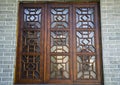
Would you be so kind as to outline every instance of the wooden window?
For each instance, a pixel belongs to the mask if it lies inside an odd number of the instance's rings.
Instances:
[[[41,83],[72,84],[78,84],[83,85],[85,84],[90,85],[88,84],[97,85],[103,85],[102,74],[102,64],[101,49],[100,32],[99,13],[98,4],[96,3],[63,3],[47,3],[43,4],[39,3],[30,4],[26,3],[20,3],[19,12],[19,24],[17,48],[16,73],[16,79],[15,83],[33,84],[37,83],[37,84]]]

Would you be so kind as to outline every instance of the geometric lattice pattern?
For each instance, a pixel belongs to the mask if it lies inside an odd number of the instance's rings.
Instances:
[[[83,80],[88,79],[96,79],[97,76],[95,75],[97,75],[96,70],[96,61],[95,63],[96,59],[95,56],[91,56],[86,55],[82,56],[77,56],[77,79],[82,79],[80,80],[85,79]]]
[[[39,8],[31,8],[27,7],[29,8],[24,8],[23,13],[24,11],[23,19],[22,23],[23,22],[22,34],[21,32],[22,36],[21,35],[22,39],[21,37],[22,41],[21,46],[22,48],[21,59],[20,63],[21,62],[20,68],[21,72],[20,77],[21,75],[21,79],[34,79],[38,80],[41,78],[39,77],[43,75],[41,74],[40,76],[41,71],[40,70],[41,67],[40,66],[41,61],[40,63],[40,45],[41,47],[40,42],[41,35],[40,37],[41,31],[41,9]]]
[[[53,79],[68,79],[70,77],[69,73],[70,75],[69,66],[69,56],[51,56],[51,73],[50,78]]]
[[[68,28],[68,16],[69,12],[68,14],[68,8],[52,8],[51,11],[51,28]]]
[[[32,28],[36,29],[41,28],[41,9],[39,8],[25,8],[24,11],[24,28],[29,28],[27,29]]]
[[[23,49],[23,52],[38,52],[36,53],[40,52],[40,32],[38,31],[23,31],[23,39],[22,46],[23,44],[22,48],[23,47],[22,51]]]
[[[69,50],[69,38],[68,40],[69,36],[68,38],[68,32],[64,31],[53,31],[55,32],[51,32],[51,52],[68,52]]]
[[[21,78],[26,79],[39,79],[40,77],[40,56],[22,56],[21,61]]]
[[[76,55],[77,57],[77,64],[76,62],[77,68],[77,79],[80,80],[92,80],[97,79],[96,63],[97,62],[96,59],[96,55],[95,57],[96,52],[96,48],[95,43],[96,45],[95,36],[95,23],[94,16],[95,18],[94,13],[94,8],[90,8],[82,7],[80,8],[76,8],[76,30],[77,28],[76,33],[76,49],[77,53],[81,53]]]
[[[69,67],[70,62],[68,54],[66,55],[63,54],[65,53],[69,53],[69,30],[68,32],[69,24],[69,9],[65,7],[52,7],[50,10],[50,29],[51,27],[50,32],[50,46],[51,44],[50,49],[51,54],[50,57],[50,66],[51,64],[50,71],[50,78],[53,79],[69,79],[70,77],[70,65]]]
[[[95,47],[94,36],[95,36],[93,31],[79,31],[76,33],[77,39],[77,52],[95,52]]]
[[[95,24],[94,26],[94,9],[92,8],[77,8],[76,11],[76,28],[88,28],[86,29],[90,28],[94,28]]]

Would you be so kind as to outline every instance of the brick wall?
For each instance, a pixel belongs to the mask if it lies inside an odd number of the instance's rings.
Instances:
[[[101,12],[101,21],[102,39],[102,43],[103,49],[102,47],[103,53],[103,59],[104,75],[104,79],[105,85],[120,85],[120,0],[100,0]],[[13,85],[14,78],[14,74],[16,55],[16,38],[17,22],[18,0],[5,0],[0,0],[0,85]],[[19,0],[20,1],[32,1],[34,0]],[[40,0],[36,0],[34,1],[39,1]],[[48,0],[51,1],[53,0]]]
[[[120,0],[102,0],[100,1],[101,3],[101,21],[102,29],[101,27],[102,31],[102,38],[103,52],[103,56],[104,78],[105,85],[120,85]]]
[[[17,17],[17,4],[16,0],[0,0],[0,85],[13,85],[14,68],[15,63],[15,59],[16,45],[16,23],[17,19],[16,21]]]

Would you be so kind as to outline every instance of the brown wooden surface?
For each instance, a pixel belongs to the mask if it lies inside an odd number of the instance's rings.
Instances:
[[[103,80],[102,65],[102,61],[101,40],[100,25],[100,21],[99,8],[98,3],[68,3],[64,2],[66,3],[33,3],[35,4],[29,3],[23,3],[19,5],[19,12],[18,17],[19,15],[18,24],[18,30],[17,49],[16,72],[16,76],[15,83],[18,84],[37,84],[44,83],[65,84],[77,84],[84,85],[82,84],[95,85],[93,84],[99,85],[103,85]],[[42,22],[41,20],[42,25],[41,29],[36,29],[36,31],[40,31],[41,32],[40,39],[41,37],[40,43],[40,47],[42,48],[40,52],[40,79],[21,79],[21,56],[24,55],[38,55],[38,54],[28,52],[30,53],[28,53],[22,52],[22,40],[23,24],[23,12],[24,8],[28,8],[30,7],[38,7],[42,8]],[[95,23],[95,29],[90,29],[91,32],[93,30],[95,33],[95,44],[96,52],[92,53],[85,53],[77,52],[76,48],[76,32],[79,31],[86,31],[83,29],[76,29],[76,14],[75,9],[81,7],[93,7],[95,10],[95,15],[94,19]],[[77,77],[77,55],[96,55],[96,66],[97,78],[95,79],[91,79],[83,80],[75,78]],[[50,57],[51,55],[60,56],[69,56],[69,62],[70,78],[68,79],[51,79],[50,76]],[[51,41],[50,37],[50,33],[54,31],[63,31],[63,30],[68,32],[69,34],[69,47],[70,45],[69,52],[67,53],[54,53],[50,52],[50,41]],[[51,19],[50,13],[50,9],[55,7],[57,7],[68,8],[69,10],[69,21],[68,25],[69,24],[68,28],[62,29],[53,29],[50,27],[51,23],[50,19]],[[33,30],[32,28],[31,30]]]

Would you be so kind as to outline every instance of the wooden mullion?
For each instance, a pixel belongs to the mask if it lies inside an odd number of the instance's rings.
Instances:
[[[23,29],[23,31],[41,31],[41,28],[39,29],[28,28],[24,28],[26,29]]]
[[[62,28],[64,29],[60,28],[62,29],[56,28],[58,29],[54,28],[49,29],[52,31],[70,31],[70,29],[66,28]]]
[[[45,63],[46,61],[45,66],[45,72],[47,73],[44,73],[45,77],[44,80],[45,78],[45,82],[48,82],[50,77],[50,66],[49,68],[50,62],[50,51],[49,53],[50,49],[50,34],[51,36],[50,32],[50,28],[51,30],[50,25],[51,21],[50,18],[50,14],[51,14],[49,5],[47,4],[45,4],[45,9],[46,7],[45,13],[46,11],[45,16],[46,16],[45,20],[46,18],[45,22],[46,21],[45,25],[46,33],[46,49],[45,47],[46,51],[46,55],[45,60],[46,58]]]
[[[62,15],[67,15],[65,14],[53,14],[59,16]],[[54,13],[50,13],[52,14]],[[65,22],[64,20],[63,22]]]
[[[42,54],[38,53],[34,53],[28,52],[30,53],[25,52],[27,53],[23,52],[22,55],[30,55],[37,56]]]
[[[77,52],[76,55],[96,55],[96,53],[92,52],[91,53],[85,52],[86,53]]]
[[[88,29],[84,28],[76,28],[76,31],[95,31],[95,29],[93,28],[86,28]]]
[[[68,53],[50,53],[50,55],[56,55],[61,56],[59,55],[64,56],[65,54],[65,56],[69,55],[70,57],[70,54]]]
[[[98,6],[98,4],[96,4],[95,7],[95,13],[94,14],[95,18],[94,18],[96,30],[95,33],[96,47],[96,55],[97,53],[96,60],[97,58],[96,66],[97,66],[96,70],[98,75],[97,76],[97,77],[99,81],[99,82],[103,83],[103,75],[102,70],[103,72],[102,68],[103,70],[102,65],[102,53],[101,48],[102,50],[101,40],[101,36],[100,23],[100,19],[99,10],[100,10]]]
[[[43,57],[44,63],[43,67],[44,65],[43,70],[44,68],[43,77],[44,75],[43,79],[43,82],[46,82],[47,78],[46,74],[47,72],[46,67],[47,69],[47,42],[48,44],[47,39],[48,34],[47,36],[48,32],[47,28],[48,30],[47,24],[48,26],[47,16],[48,18],[47,13],[48,15],[47,10],[47,4],[44,4],[44,14],[45,12],[44,17],[44,32],[43,30],[44,36],[43,35],[44,41],[43,40],[44,45],[43,48],[44,50],[43,51],[44,55],[43,53],[44,59]],[[46,23],[45,24],[45,22],[46,22]]]
[[[44,22],[45,24],[44,18],[45,8],[44,4],[42,4],[41,11],[41,20],[40,25],[41,23],[40,32],[40,78],[41,82],[40,83],[44,82],[44,28],[45,30]],[[39,5],[40,7],[40,4]]]
[[[17,55],[15,56],[17,56],[16,60],[16,64],[15,75],[15,83],[18,83],[20,78],[20,64],[18,64],[22,62],[20,62],[21,60],[20,56],[21,58],[21,50],[20,46],[21,46],[19,42],[21,42],[21,28],[22,24],[21,21],[22,13],[22,9],[23,9],[21,4],[19,4],[19,10],[18,17],[19,15],[18,20],[18,27],[17,32],[18,30],[17,41],[17,52],[16,50]]]

